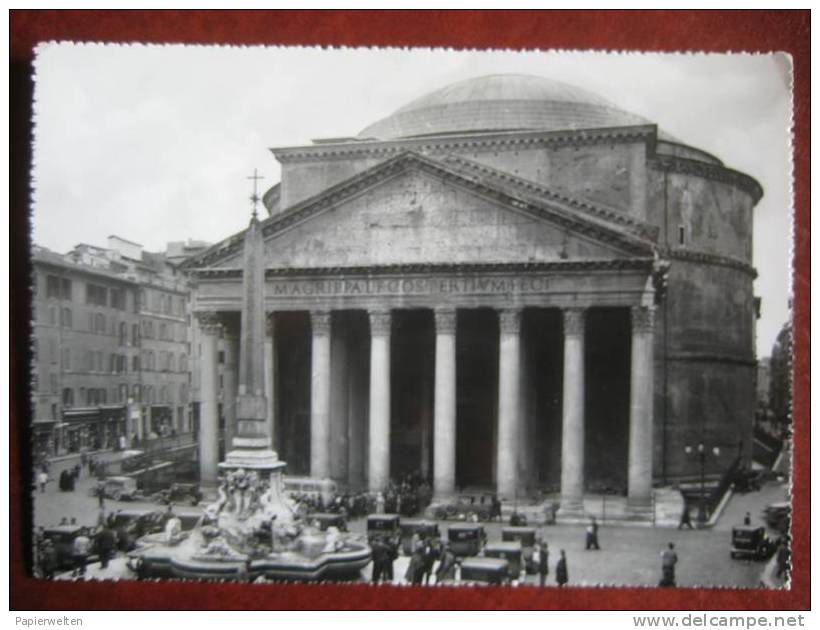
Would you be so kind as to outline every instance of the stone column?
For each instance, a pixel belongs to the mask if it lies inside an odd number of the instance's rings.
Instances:
[[[583,511],[585,430],[584,405],[585,388],[584,381],[584,344],[585,310],[576,308],[570,308],[563,311],[564,335],[563,397],[561,489],[561,513],[575,513]]]
[[[348,349],[346,321],[343,317],[333,318],[331,330],[330,420],[329,443],[329,469],[331,478],[345,484],[348,480],[348,439],[349,395],[349,376],[352,370],[348,354]]]
[[[435,348],[434,422],[434,493],[436,497],[446,497],[455,494],[456,424],[456,309],[436,309],[434,314],[436,331]]]
[[[271,441],[275,448],[276,441],[275,428],[276,399],[275,392],[276,363],[275,360],[275,340],[274,315],[271,313],[266,316],[266,331],[264,345],[264,392],[267,403],[267,420]]]
[[[374,310],[369,312],[371,339],[370,374],[369,435],[369,458],[368,485],[370,490],[374,492],[382,491],[389,480],[390,468],[390,351],[391,316],[390,310]]]
[[[218,477],[219,449],[218,394],[218,363],[217,348],[220,325],[218,318],[214,314],[203,313],[197,315],[200,333],[200,406],[199,451],[200,481],[203,486],[216,485]]]
[[[238,370],[239,339],[233,332],[226,329],[223,339],[224,358],[222,392],[223,413],[225,420],[224,438],[226,447],[226,453],[230,449],[237,432],[237,425],[236,402],[238,390],[237,374]]]
[[[326,478],[330,476],[329,459],[330,433],[330,313],[326,311],[311,311],[312,338],[311,373],[311,477]]]
[[[632,336],[631,343],[630,426],[628,476],[628,504],[633,507],[645,508],[651,505],[653,473],[653,379],[654,375],[653,342],[653,308],[637,306],[631,309]]]
[[[500,329],[499,352],[497,470],[497,492],[501,497],[514,498],[517,490],[518,478],[519,438],[521,409],[520,402],[520,337],[521,315],[520,309],[505,309],[499,312]]]

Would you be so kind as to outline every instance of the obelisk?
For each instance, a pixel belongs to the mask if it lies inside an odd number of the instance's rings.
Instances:
[[[225,461],[219,465],[221,469],[252,469],[260,472],[278,470],[286,465],[278,459],[277,453],[273,450],[267,420],[264,374],[265,310],[264,301],[264,242],[260,222],[257,217],[256,206],[258,199],[255,188],[256,178],[254,174],[253,214],[244,239],[243,289],[241,321],[238,394],[236,400],[237,431]]]

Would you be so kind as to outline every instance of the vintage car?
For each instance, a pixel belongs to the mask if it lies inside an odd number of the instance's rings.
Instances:
[[[157,498],[160,503],[167,505],[177,503],[188,503],[193,506],[197,506],[203,497],[199,485],[191,483],[172,483],[167,489],[159,491]]]
[[[406,519],[401,521],[400,525],[401,535],[401,547],[402,551],[406,556],[412,553],[411,545],[413,535],[417,533],[421,539],[430,538],[440,538],[440,533],[438,524],[434,522],[422,519]]]
[[[324,506],[330,505],[338,489],[336,483],[329,479],[318,479],[310,477],[302,477],[285,475],[283,479],[285,493],[292,497],[301,496],[306,496],[321,500]]]
[[[508,564],[508,571],[510,579],[518,579],[520,576],[523,562],[522,551],[522,547],[519,541],[488,542],[485,546],[483,552],[485,557],[490,558],[499,558],[507,560]]]
[[[376,536],[382,536],[389,537],[398,536],[400,532],[400,516],[397,514],[372,514],[367,517],[367,530],[368,540]]]
[[[785,534],[789,532],[791,515],[791,505],[787,502],[781,502],[768,505],[764,510],[763,517],[769,528],[781,533]]]
[[[480,557],[465,558],[461,563],[460,576],[461,582],[501,585],[509,583],[510,577],[510,572],[507,560],[502,558]]]
[[[322,513],[318,512],[309,514],[307,518],[308,522],[314,524],[322,531],[326,531],[330,527],[334,527],[341,532],[347,532],[347,519],[343,514],[331,513]]]
[[[486,540],[486,535],[483,526],[479,524],[465,523],[459,523],[448,526],[448,540],[451,551],[458,557],[473,556],[478,555]]]
[[[57,565],[58,569],[67,569],[73,567],[73,555],[74,541],[84,527],[77,525],[59,525],[50,528],[46,528],[43,533],[44,540],[50,540],[55,548],[57,559]]]
[[[97,496],[102,491],[105,498],[117,501],[131,501],[135,499],[139,493],[136,480],[128,476],[113,476],[106,478],[91,488],[89,492],[93,496]]]
[[[732,545],[730,554],[731,558],[740,558],[756,560],[766,560],[772,556],[776,548],[776,544],[766,536],[765,528],[761,526],[735,526],[732,530]]]
[[[536,531],[535,527],[518,526],[513,527],[506,527],[502,528],[502,541],[507,542],[512,542],[516,541],[520,542],[522,549],[522,560],[528,574],[534,574],[537,569],[533,561],[533,555],[536,544]]]

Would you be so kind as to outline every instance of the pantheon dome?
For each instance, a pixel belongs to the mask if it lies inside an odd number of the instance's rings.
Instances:
[[[390,115],[370,125],[358,134],[358,138],[387,140],[446,134],[494,131],[521,131],[532,130],[549,131],[613,127],[650,124],[646,119],[620,109],[597,95],[572,85],[531,75],[491,75],[464,80],[448,85],[414,100]]]

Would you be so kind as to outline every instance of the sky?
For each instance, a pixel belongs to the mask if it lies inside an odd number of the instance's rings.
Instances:
[[[507,73],[530,74],[574,84],[652,121],[672,136],[720,157],[726,165],[757,178],[765,193],[755,210],[754,240],[755,294],[762,297],[762,315],[757,328],[758,356],[768,356],[780,327],[789,319],[791,240],[790,61],[786,55],[673,54],[352,49],[50,44],[39,47],[35,67],[35,121],[33,223],[33,242],[62,253],[82,242],[105,246],[111,233],[142,244],[148,251],[164,251],[167,242],[194,239],[216,242],[246,227],[250,214],[251,175],[256,168],[263,177],[260,192],[279,181],[279,167],[269,148],[308,144],[312,139],[352,136],[415,98],[456,81],[489,74]]]

